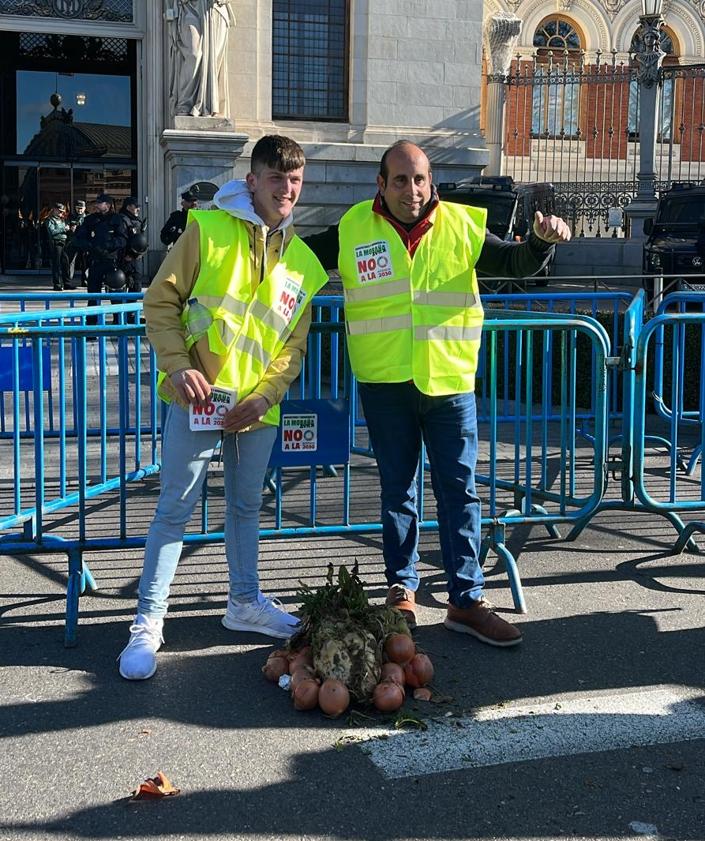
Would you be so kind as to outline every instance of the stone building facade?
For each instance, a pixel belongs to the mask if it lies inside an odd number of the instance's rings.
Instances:
[[[501,137],[504,170],[513,171],[512,159],[533,159],[531,168],[526,167],[526,179],[555,180],[558,175],[574,179],[586,160],[599,181],[608,161],[626,160],[636,148],[638,97],[633,56],[633,41],[640,22],[641,0],[561,0],[557,4],[546,0],[485,0],[485,55],[501,54],[505,60],[502,67],[490,70],[510,77]],[[701,163],[704,159],[702,138],[705,107],[703,80],[695,73],[687,82],[677,76],[664,80],[659,133],[670,146],[669,165],[680,161]],[[676,67],[705,63],[705,4],[700,0],[665,0],[663,11],[662,47],[666,53],[663,67],[675,72]],[[559,174],[537,169],[542,152],[555,159],[554,146],[578,139],[583,145],[573,160],[562,155]],[[483,122],[490,126],[497,116],[484,91],[491,90],[491,82],[483,87]],[[517,25],[513,30],[503,27],[504,38],[492,37],[497,28],[495,20],[515,18]],[[614,180],[616,169],[607,167],[603,180]],[[555,84],[544,83],[551,73]],[[536,84],[543,73],[544,85]]]
[[[3,231],[2,272],[34,270],[42,263],[38,227],[50,201],[91,200],[100,188],[118,197],[137,194],[149,219],[150,260],[154,266],[160,255],[159,230],[183,190],[198,182],[215,185],[246,174],[251,147],[263,133],[285,133],[300,141],[310,163],[297,222],[305,231],[337,220],[349,203],[372,196],[379,158],[385,146],[404,136],[428,148],[437,180],[452,180],[478,173],[488,160],[481,128],[482,0],[191,0],[0,0],[0,83],[2,87]]]

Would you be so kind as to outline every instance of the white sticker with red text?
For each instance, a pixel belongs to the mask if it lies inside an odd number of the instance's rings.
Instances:
[[[391,277],[393,273],[389,242],[380,240],[355,247],[355,256],[358,279],[360,283],[380,280]]]
[[[283,318],[287,325],[291,322],[298,309],[306,295],[305,291],[301,288],[302,284],[286,276],[281,286],[275,306],[276,312]]]
[[[205,405],[197,406],[189,405],[189,426],[191,431],[211,431],[215,429],[222,429],[224,422],[224,418],[228,411],[233,408],[236,402],[236,395],[234,391],[222,388],[213,387],[209,400]]]
[[[282,452],[313,452],[317,450],[317,414],[282,414]]]

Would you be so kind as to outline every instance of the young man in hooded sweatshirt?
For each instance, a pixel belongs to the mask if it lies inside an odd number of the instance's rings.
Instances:
[[[299,622],[259,590],[258,569],[259,514],[265,473],[279,422],[279,402],[300,371],[311,317],[311,299],[328,277],[308,247],[293,233],[291,213],[301,191],[305,160],[300,146],[288,138],[274,135],[263,137],[253,148],[250,171],[245,180],[226,183],[213,198],[218,210],[191,212],[188,226],[165,259],[143,300],[147,334],[156,352],[161,379],[158,393],[170,404],[162,436],[161,493],[148,535],[136,617],[130,629],[130,640],[118,659],[121,676],[134,680],[150,678],[156,670],[156,654],[161,644],[169,590],[181,553],[184,531],[200,494],[210,460],[222,439],[226,503],[225,547],[229,573],[229,599],[222,623],[227,629],[258,632],[276,638],[289,638]],[[213,387],[234,393],[232,406],[223,417],[223,428],[192,430],[189,407],[194,418],[209,399]]]

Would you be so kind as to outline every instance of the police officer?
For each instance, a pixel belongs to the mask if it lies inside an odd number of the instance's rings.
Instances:
[[[74,207],[74,211],[69,217],[68,221],[69,233],[69,237],[65,251],[67,257],[69,261],[69,275],[72,281],[76,268],[78,268],[81,286],[87,286],[86,260],[85,253],[75,246],[75,236],[76,232],[86,219],[86,202],[83,200],[76,200]]]
[[[163,244],[170,248],[175,243],[186,227],[188,212],[191,209],[196,209],[198,205],[198,190],[196,186],[193,187],[181,194],[181,210],[177,210],[172,212],[161,231],[160,238]]]
[[[76,246],[88,254],[88,293],[99,293],[103,291],[103,286],[108,285],[113,289],[118,288],[113,281],[127,246],[127,233],[124,218],[114,211],[114,198],[108,194],[102,193],[96,197],[94,212],[87,216],[84,222],[76,231],[75,240]],[[89,323],[95,323],[94,317]],[[98,304],[97,300],[92,302],[92,304]]]
[[[143,234],[145,222],[140,218],[140,207],[138,199],[133,196],[129,196],[124,201],[120,211],[125,227],[127,238],[127,246],[120,263],[120,267],[126,275],[128,292],[138,292],[142,291],[141,256],[146,251],[146,241]]]
[[[56,292],[74,288],[69,281],[69,267],[65,249],[69,230],[64,217],[65,207],[64,203],[57,202],[52,207],[50,216],[45,220],[44,225],[51,254],[51,259],[53,288]]]

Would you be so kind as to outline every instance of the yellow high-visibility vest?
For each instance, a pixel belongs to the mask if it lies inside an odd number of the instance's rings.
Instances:
[[[209,350],[223,361],[214,385],[237,391],[238,402],[255,390],[272,360],[278,356],[293,331],[305,308],[319,289],[327,282],[327,274],[309,247],[297,236],[293,237],[274,268],[264,276],[253,295],[254,282],[248,233],[245,223],[220,210],[190,212],[188,221],[197,220],[200,233],[200,270],[191,294],[210,311],[212,322],[206,334]],[[279,425],[280,409],[277,405],[271,407],[262,419],[266,424]],[[187,325],[188,311],[187,307],[182,314],[182,324]],[[188,349],[195,343],[192,336],[186,340]]]
[[[388,221],[372,210],[372,201],[365,201],[354,206],[342,217],[339,228],[339,270],[343,281],[348,349],[354,375],[362,382],[413,382],[421,392],[434,396],[473,391],[482,331],[483,312],[474,268],[485,240],[486,210],[441,201],[435,212],[432,225],[424,235],[412,259],[399,235]]]

